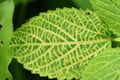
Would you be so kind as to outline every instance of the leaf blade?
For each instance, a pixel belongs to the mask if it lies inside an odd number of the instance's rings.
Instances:
[[[84,72],[82,80],[90,80],[88,79],[97,80],[95,79],[100,80],[119,80],[119,76],[118,78],[120,70],[118,69],[120,68],[119,64],[120,58],[119,59],[120,54],[119,56],[120,51],[119,47],[118,49],[109,49],[105,51],[92,60],[88,66],[86,68],[85,72]]]
[[[109,26],[110,28],[114,33],[119,35],[120,33],[120,26],[119,28],[120,24],[119,22],[120,22],[119,18],[120,18],[119,14],[120,16],[120,3],[119,5],[120,1],[120,0],[90,0],[91,4],[92,2],[93,7],[96,11],[97,13],[102,19],[105,23],[105,24]]]
[[[9,65],[12,59],[13,58],[12,53],[10,49],[10,43],[12,35],[13,29],[12,18],[14,9],[14,5],[13,0],[0,0],[0,62],[1,60],[0,65],[0,80],[4,80],[7,79],[12,80],[12,76],[9,71],[8,68]]]
[[[85,11],[81,10],[78,10],[74,8],[66,8],[62,9],[56,9],[56,11],[49,11],[46,13],[41,13],[40,15],[33,18],[27,23],[25,24],[14,33],[13,39],[11,47],[15,53],[14,55],[20,63],[24,64],[24,67],[32,71],[32,73],[36,73],[42,76],[47,76],[50,78],[66,79],[79,78],[81,75],[82,70],[84,70],[84,66],[89,62],[89,58],[91,58],[96,55],[100,52],[107,48],[111,48],[111,42],[110,37],[111,33],[106,25],[104,25],[100,19],[94,14],[90,11],[88,9],[85,13]],[[90,15],[86,15],[86,12],[90,12]],[[76,14],[81,14],[79,15]]]

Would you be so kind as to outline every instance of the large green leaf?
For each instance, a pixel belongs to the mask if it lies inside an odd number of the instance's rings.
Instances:
[[[92,60],[88,66],[87,66],[82,78],[82,79],[79,80],[120,80],[120,48],[116,49],[109,49],[103,52]]]
[[[114,33],[119,34],[120,34],[120,0],[90,0],[92,4],[94,9],[95,9],[97,13],[102,19],[111,29]]]
[[[12,19],[14,7],[13,0],[5,0],[1,2],[0,5],[0,80],[7,80],[8,77],[8,80],[12,80],[12,77],[8,70],[8,66],[10,63],[12,59],[12,54],[10,48],[10,43],[12,35],[13,30]]]
[[[11,47],[14,53],[14,57],[21,63],[23,64],[25,68],[32,71],[32,73],[36,73],[40,75],[41,76],[47,76],[50,78],[56,78],[56,77],[61,80],[65,79],[79,78],[83,74],[81,73],[84,69],[84,66],[86,66],[91,58],[95,56],[103,50],[111,47],[111,32],[110,32],[108,27],[103,24],[102,22],[95,14],[88,10],[87,11],[79,10],[78,10],[74,8],[66,8],[62,9],[56,9],[56,11],[49,11],[46,13],[42,13],[38,16],[34,17],[28,22],[16,31],[14,33],[14,37],[13,35]]]

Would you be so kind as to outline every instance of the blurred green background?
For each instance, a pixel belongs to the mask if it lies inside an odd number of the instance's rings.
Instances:
[[[48,10],[55,10],[56,8],[71,7],[86,9],[90,9],[92,10],[91,6],[89,2],[89,0],[14,0],[15,4],[15,8],[13,20],[14,28],[15,31],[18,27],[22,26],[20,25],[28,21],[29,19],[30,18],[34,16],[39,14],[41,12],[46,12]],[[13,79],[16,80],[49,80],[48,77],[40,77],[39,75],[35,74],[31,74],[31,72],[27,70],[24,69],[22,65],[18,63],[15,59],[13,59],[11,65],[10,63],[9,69],[13,76]],[[58,80],[56,79],[50,79],[53,80]]]

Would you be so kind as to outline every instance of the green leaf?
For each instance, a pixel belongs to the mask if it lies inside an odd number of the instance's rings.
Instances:
[[[13,35],[11,47],[14,53],[14,57],[21,63],[23,64],[25,68],[32,71],[32,73],[38,74],[41,76],[47,76],[50,78],[56,78],[56,77],[60,80],[67,79],[71,79],[75,77],[76,79],[80,78],[84,69],[84,68],[89,61],[91,59],[98,54],[104,50],[108,48],[111,48],[111,33],[106,25],[105,26],[102,22],[95,14],[88,10],[87,11],[79,10],[78,10],[74,8],[66,8],[62,9],[57,9],[54,11],[49,11],[46,13],[40,13],[40,15],[32,18],[30,21],[25,24],[20,28],[16,31],[14,33],[14,37]]]
[[[12,80],[12,77],[8,70],[8,67],[11,61],[13,56],[12,55],[10,48],[10,43],[12,35],[13,29],[12,21],[13,11],[14,7],[13,0],[5,0],[1,3],[0,4],[0,80],[4,80],[9,79],[7,80]]]
[[[86,10],[87,9],[93,10],[89,0],[72,0],[78,8],[81,8]]]
[[[116,38],[115,37],[114,41],[120,42],[120,37]]]
[[[86,68],[84,73],[82,79],[79,80],[120,80],[120,76],[119,78],[120,74],[120,48],[115,48],[117,49],[113,48],[115,49],[109,49],[103,52],[92,60],[88,65]]]
[[[105,23],[106,24],[109,26],[112,31],[116,34],[120,34],[120,0],[90,0],[92,4],[94,9],[95,9],[97,13],[102,19]]]
[[[21,3],[24,5],[30,2],[36,1],[34,0],[13,0],[15,4],[15,6],[16,6]]]

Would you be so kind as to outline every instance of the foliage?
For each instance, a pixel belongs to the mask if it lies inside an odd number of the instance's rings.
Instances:
[[[14,53],[14,57],[21,63],[24,64],[24,67],[32,71],[32,73],[37,73],[41,75],[42,76],[49,76],[49,78],[56,78],[56,77],[61,80],[66,79],[79,78],[81,75],[85,65],[89,62],[90,59],[105,49],[110,48],[111,48],[111,41],[110,39],[111,33],[106,25],[105,26],[102,22],[95,14],[88,10],[87,11],[79,10],[78,10],[74,8],[65,8],[63,9],[56,9],[56,11],[49,11],[46,13],[42,13],[38,16],[34,17],[28,22],[25,24],[15,32],[13,37],[12,40],[11,48],[12,48]]]
[[[120,80],[120,76],[119,78],[120,74],[120,61],[119,63],[120,59],[120,48],[116,48],[118,49],[111,49],[107,50],[109,49],[106,50],[98,56],[92,60],[86,68],[85,72],[84,72],[82,80]]]
[[[15,5],[17,5],[21,3],[23,4],[27,4],[29,2],[36,1],[34,0],[14,0]]]
[[[94,13],[94,10],[87,10],[72,8],[64,8],[62,9],[58,8],[55,10],[49,10],[49,11],[45,13],[41,13],[37,16],[35,16],[28,21],[15,31],[14,32],[12,36],[12,16],[14,7],[13,2],[13,0],[7,0],[3,1],[0,1],[0,42],[0,61],[2,61],[0,64],[0,80],[4,80],[8,77],[8,80],[12,80],[12,78],[8,70],[8,66],[12,59],[13,58],[17,59],[17,61],[23,65],[25,69],[29,70],[34,74],[38,74],[41,76],[47,76],[50,78],[48,79],[56,78],[59,80],[65,80],[63,79],[71,80],[74,78],[78,80],[91,80],[89,79],[96,80],[119,80],[120,69],[120,48],[115,47],[115,48],[111,47],[117,44],[112,42],[118,42],[118,46],[120,42],[120,32],[119,21],[120,23],[119,16],[120,0],[90,0],[95,11]],[[81,1],[75,0],[74,3],[81,3]],[[12,50],[13,55],[12,57],[11,51]],[[20,0],[15,0],[18,1]],[[84,9],[86,8],[85,6]],[[10,43],[11,40],[11,45]]]
[[[93,10],[89,0],[71,0],[75,3],[76,7],[81,8],[86,10],[87,9]]]
[[[11,0],[5,0],[7,1],[2,1],[0,4],[0,80],[4,80],[8,78],[10,80],[12,80],[12,77],[8,70],[8,66],[10,63],[12,59],[12,54],[10,48],[10,42],[11,40],[13,27],[12,22],[13,9],[14,9],[13,1]]]
[[[93,6],[97,13],[105,23],[106,24],[109,26],[112,31],[114,31],[115,34],[119,34],[120,36],[120,26],[119,28],[120,24],[120,18],[119,20],[120,16],[120,0],[90,0],[93,5]]]

